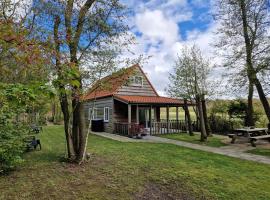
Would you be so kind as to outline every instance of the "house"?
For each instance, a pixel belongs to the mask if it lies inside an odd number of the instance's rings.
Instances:
[[[105,131],[109,133],[114,133],[126,135],[139,131],[138,127],[143,128],[151,134],[153,134],[177,131],[186,129],[186,122],[178,120],[178,111],[179,107],[184,107],[192,104],[183,100],[159,96],[155,89],[139,65],[136,64],[128,68],[123,69],[98,81],[93,86],[86,94],[84,97],[85,114],[88,120],[97,119],[103,119],[104,123]],[[176,120],[169,120],[169,107],[176,107]],[[160,108],[166,108],[166,120],[161,120],[160,113],[161,115]]]

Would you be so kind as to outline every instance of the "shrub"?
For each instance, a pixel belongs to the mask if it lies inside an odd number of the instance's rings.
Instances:
[[[5,126],[1,125],[0,126],[0,173],[5,173],[13,169],[19,164],[23,161],[22,156],[23,153],[25,149],[25,145],[23,141],[23,139],[26,133],[25,129],[21,127],[18,127],[10,124]]]

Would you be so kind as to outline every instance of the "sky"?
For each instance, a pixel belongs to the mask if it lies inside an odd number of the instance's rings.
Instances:
[[[172,72],[174,61],[181,52],[182,46],[196,44],[202,51],[205,56],[212,60],[212,65],[221,61],[214,58],[214,50],[211,44],[214,40],[214,32],[218,27],[211,14],[211,0],[122,0],[122,2],[130,8],[133,14],[128,18],[132,33],[136,38],[137,44],[131,46],[131,50],[137,55],[143,54],[147,57],[150,56],[146,63],[143,63],[143,69],[160,95],[166,95],[166,89],[169,83],[169,73]],[[220,74],[219,71],[214,70],[212,76],[217,78]]]
[[[144,71],[160,95],[167,96],[166,89],[169,83],[169,75],[172,71],[174,63],[178,55],[181,54],[181,49],[185,46],[191,46],[195,44],[200,48],[205,57],[210,59],[212,65],[219,64],[223,61],[214,54],[214,49],[211,45],[215,39],[214,31],[217,29],[218,25],[213,19],[211,12],[213,8],[212,3],[215,0],[119,0],[130,9],[131,13],[128,17],[128,23],[130,27],[130,32],[136,39],[136,43],[129,48],[134,54],[127,53],[122,57],[135,58],[141,55],[149,58],[142,66]],[[222,70],[214,67],[210,79],[222,80]],[[24,0],[31,5],[32,0]]]

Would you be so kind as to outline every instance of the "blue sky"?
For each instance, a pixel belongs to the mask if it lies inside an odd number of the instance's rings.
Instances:
[[[181,54],[181,50],[183,46],[187,46],[195,44],[199,46],[205,55],[210,58],[213,56],[213,49],[210,44],[213,40],[213,31],[216,30],[217,25],[212,18],[211,11],[211,0],[129,0],[122,0],[122,2],[130,8],[133,14],[128,18],[131,28],[131,32],[136,38],[137,44],[132,46],[131,50],[135,53],[135,57],[141,54],[152,57],[147,61],[149,62],[143,64],[143,68],[155,87],[158,91],[160,95],[166,95],[165,90],[169,82],[168,80],[169,74],[172,70],[174,62],[178,54]]]

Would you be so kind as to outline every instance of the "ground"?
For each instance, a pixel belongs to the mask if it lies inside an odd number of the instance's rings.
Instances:
[[[115,141],[92,135],[89,137],[88,152],[91,152],[91,160],[82,166],[71,165],[61,161],[65,151],[64,135],[62,126],[51,126],[45,128],[43,133],[40,136],[43,147],[42,151],[35,151],[25,155],[26,162],[14,172],[9,175],[0,178],[0,199],[102,199],[120,199],[118,200],[137,199],[241,199],[245,200],[252,199],[270,199],[270,187],[269,183],[270,175],[269,165],[261,164],[249,161],[241,160],[167,144],[137,143],[124,143]]]

